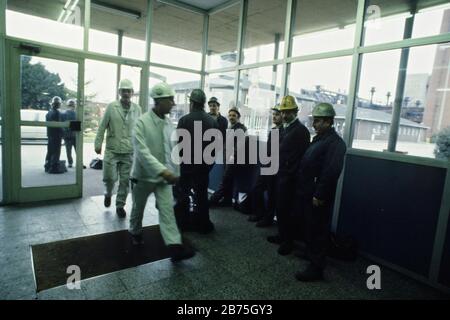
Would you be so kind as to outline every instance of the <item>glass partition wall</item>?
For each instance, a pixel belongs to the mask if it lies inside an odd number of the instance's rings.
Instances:
[[[444,0],[387,1],[353,0],[338,2],[331,0],[247,0],[203,2],[201,8],[195,7],[196,1],[120,0],[34,0],[8,0],[1,16],[1,41],[17,41],[42,47],[46,51],[75,56],[84,60],[84,65],[85,141],[91,136],[104,106],[112,98],[117,97],[116,87],[121,77],[131,78],[135,86],[135,99],[145,110],[153,105],[148,91],[157,81],[166,81],[175,87],[177,108],[171,116],[174,122],[187,111],[187,94],[194,88],[203,86],[208,97],[216,96],[221,103],[221,113],[226,114],[229,107],[241,108],[250,133],[260,135],[270,127],[270,109],[285,94],[293,94],[301,107],[299,117],[308,126],[312,105],[323,100],[334,104],[339,114],[338,129],[349,147],[374,151],[431,158],[440,158],[439,142],[450,125],[450,44],[450,4]],[[73,80],[63,73],[61,79]],[[86,114],[87,109],[97,111]],[[5,119],[5,107],[1,118]]]

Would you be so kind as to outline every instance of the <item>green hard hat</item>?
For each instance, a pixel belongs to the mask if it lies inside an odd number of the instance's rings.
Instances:
[[[194,89],[191,93],[189,97],[190,100],[198,103],[204,105],[206,101],[206,96],[203,90],[199,89]]]
[[[162,82],[153,86],[150,94],[153,99],[162,98],[173,97],[175,96],[175,92],[172,88],[171,86],[164,82]]]
[[[314,108],[312,112],[312,116],[315,117],[331,117],[331,118],[335,117],[336,113],[333,107],[330,103],[318,103]]]

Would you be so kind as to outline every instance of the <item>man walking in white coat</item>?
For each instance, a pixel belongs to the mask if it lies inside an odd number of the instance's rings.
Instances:
[[[179,167],[172,162],[171,153],[176,141],[172,142],[170,138],[174,128],[170,120],[166,115],[170,113],[171,109],[175,106],[174,99],[175,92],[167,83],[159,83],[152,88],[151,95],[155,103],[154,108],[146,113],[137,120],[133,137],[134,153],[134,160],[131,174],[133,205],[131,214],[129,231],[134,245],[143,245],[142,224],[144,209],[150,194],[154,192],[159,213],[159,221],[162,237],[169,250],[172,261],[177,261],[194,256],[195,252],[182,244],[181,235],[177,226],[173,208],[174,200],[171,186],[177,182],[179,177]]]

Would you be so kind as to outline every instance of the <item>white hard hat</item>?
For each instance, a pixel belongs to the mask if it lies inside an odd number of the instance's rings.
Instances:
[[[133,87],[133,83],[128,79],[122,79],[119,84],[119,89],[118,87],[119,91],[121,89],[127,89],[134,90]]]
[[[62,101],[61,97],[57,96],[55,96],[51,99],[50,104],[52,104],[56,102],[60,103],[61,105]]]
[[[175,96],[175,92],[172,88],[171,86],[164,82],[161,82],[152,87],[150,95],[153,99],[169,97],[171,97]]]

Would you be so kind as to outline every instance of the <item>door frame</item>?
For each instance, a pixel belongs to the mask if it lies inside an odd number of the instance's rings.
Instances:
[[[83,140],[83,119],[84,99],[84,59],[74,52],[69,52],[54,48],[43,46],[31,45],[39,48],[39,52],[34,52],[19,47],[23,44],[28,45],[26,41],[19,41],[6,39],[6,90],[9,94],[6,97],[6,107],[4,111],[4,122],[9,124],[4,137],[6,155],[8,155],[8,159],[4,163],[7,175],[5,175],[6,189],[5,200],[11,203],[20,203],[49,200],[73,198],[77,198],[82,196],[83,177]],[[21,136],[21,126],[25,124],[33,126],[43,126],[42,122],[21,121],[20,116],[20,109],[14,106],[21,105],[20,66],[20,56],[23,54],[50,59],[78,63],[77,93],[77,120],[82,121],[81,131],[77,133],[76,144],[76,157],[75,184],[65,185],[34,187],[22,187],[21,160]],[[55,127],[68,127],[68,123],[47,123],[46,127],[50,126]]]

